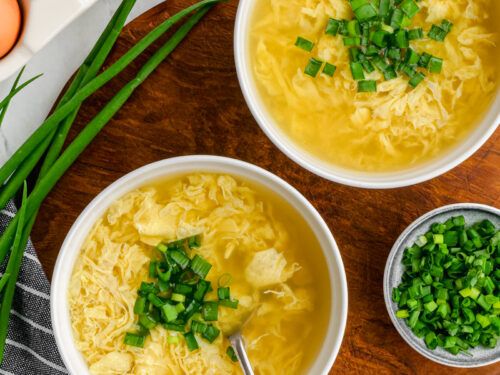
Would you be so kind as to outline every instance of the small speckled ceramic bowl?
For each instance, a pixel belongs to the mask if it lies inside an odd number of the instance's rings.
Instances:
[[[444,206],[422,216],[413,222],[400,236],[395,243],[387,260],[384,276],[384,296],[387,309],[392,322],[405,341],[420,354],[433,361],[448,366],[466,368],[478,367],[500,362],[500,344],[494,350],[478,347],[469,351],[470,355],[460,354],[454,355],[440,348],[433,350],[428,349],[423,340],[415,336],[404,320],[396,317],[397,306],[391,299],[393,288],[398,286],[404,271],[402,261],[404,250],[415,242],[419,236],[425,234],[429,229],[431,224],[435,222],[443,222],[453,216],[464,215],[467,224],[471,224],[481,220],[487,219],[494,223],[496,227],[500,226],[500,209],[484,205],[467,203]]]

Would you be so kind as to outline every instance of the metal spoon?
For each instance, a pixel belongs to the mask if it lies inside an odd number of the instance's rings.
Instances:
[[[227,327],[224,327],[223,330],[224,335],[228,338],[239,360],[240,365],[243,371],[244,375],[254,375],[254,372],[250,363],[248,356],[246,352],[244,339],[242,335],[242,329],[253,316],[256,310],[254,309],[245,312],[241,318],[242,323]]]
[[[245,348],[244,340],[241,334],[241,331],[238,331],[228,337],[231,344],[234,349],[239,360],[240,365],[245,375],[255,375],[252,368],[247,354]]]

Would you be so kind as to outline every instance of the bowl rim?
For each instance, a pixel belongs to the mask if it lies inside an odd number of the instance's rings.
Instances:
[[[428,212],[415,219],[401,234],[394,243],[388,256],[384,270],[383,285],[384,299],[387,312],[395,329],[409,346],[426,358],[442,365],[457,368],[477,368],[493,364],[500,362],[500,357],[475,363],[467,362],[460,363],[447,361],[434,352],[417,345],[410,335],[405,331],[400,328],[401,322],[396,316],[392,300],[392,290],[390,290],[390,281],[392,266],[398,253],[404,251],[403,244],[407,237],[422,225],[434,217],[443,214],[452,215],[454,211],[465,210],[478,210],[496,215],[500,217],[500,209],[488,205],[475,203],[456,203],[439,207]]]
[[[234,33],[234,50],[235,62],[238,80],[245,100],[254,118],[262,130],[277,148],[297,164],[315,174],[328,180],[349,186],[370,189],[389,189],[409,186],[424,182],[439,176],[455,168],[466,160],[482,147],[495,132],[500,122],[500,82],[490,105],[476,127],[470,131],[469,135],[444,154],[423,164],[399,171],[375,173],[366,173],[339,167],[326,163],[300,147],[283,132],[268,113],[261,101],[261,97],[256,88],[248,59],[248,39],[247,34],[248,24],[253,12],[252,6],[254,0],[240,0],[237,12]],[[472,143],[469,139],[475,139]]]
[[[347,280],[340,252],[330,229],[317,211],[303,195],[281,178],[255,165],[238,160],[225,157],[202,155],[192,155],[166,159],[146,165],[125,175],[111,184],[94,198],[86,207],[73,224],[64,241],[56,261],[52,280],[50,304],[54,336],[63,361],[70,373],[80,374],[89,374],[88,367],[81,353],[76,347],[73,336],[67,298],[67,292],[74,265],[82,244],[95,222],[107,209],[111,203],[124,194],[159,178],[188,173],[204,172],[225,173],[238,176],[263,186],[287,201],[304,219],[318,239],[328,268],[331,291],[330,319],[323,343],[311,368],[316,373],[328,374],[339,352],[345,331],[348,309],[348,297]]]

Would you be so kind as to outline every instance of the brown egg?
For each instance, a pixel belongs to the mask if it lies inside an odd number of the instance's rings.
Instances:
[[[21,12],[17,0],[0,0],[0,58],[6,55],[10,51],[17,41],[21,25]]]

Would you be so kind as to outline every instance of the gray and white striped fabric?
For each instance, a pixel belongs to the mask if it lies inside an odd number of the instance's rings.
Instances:
[[[0,375],[53,375],[68,374],[59,354],[52,331],[50,315],[50,284],[37,257],[34,247],[30,241],[25,252],[23,262],[18,281],[11,312],[8,335],[3,363],[0,367]],[[15,206],[10,202],[5,210],[0,211],[0,234],[15,214]],[[3,275],[5,264],[0,267],[0,271]]]

